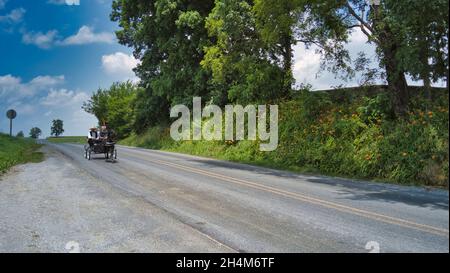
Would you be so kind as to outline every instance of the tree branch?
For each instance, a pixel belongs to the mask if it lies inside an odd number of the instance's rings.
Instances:
[[[360,17],[350,5],[347,1],[345,5],[346,6],[350,14],[357,20],[361,23],[361,25],[368,29],[370,32],[374,33],[374,29],[361,17]],[[364,30],[363,31],[364,33]]]

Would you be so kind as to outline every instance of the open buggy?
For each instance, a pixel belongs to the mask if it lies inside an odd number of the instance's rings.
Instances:
[[[109,135],[108,136],[104,138],[94,140],[90,140],[89,143],[84,146],[84,156],[87,160],[91,160],[92,159],[94,155],[100,155],[100,154],[104,155],[106,160],[114,162],[117,158],[116,142],[114,140],[114,133],[112,132],[107,134]]]
[[[104,140],[100,140],[102,141],[96,141],[91,145],[87,144],[86,146],[85,144],[85,155],[84,155],[86,159],[91,160],[93,157],[93,155],[100,155],[100,154],[104,155],[104,156],[107,161],[109,160],[113,162],[118,159],[117,158],[117,151],[115,146],[115,142]]]

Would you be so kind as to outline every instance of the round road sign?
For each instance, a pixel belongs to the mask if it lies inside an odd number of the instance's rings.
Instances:
[[[12,110],[8,110],[6,114],[9,120],[10,119],[15,119],[17,115],[17,112],[16,111],[11,109]]]

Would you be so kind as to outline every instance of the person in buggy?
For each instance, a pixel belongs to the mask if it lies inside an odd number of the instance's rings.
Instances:
[[[104,123],[104,124],[101,128],[99,135],[99,140],[103,141],[107,143],[114,143],[115,141],[115,134],[114,130],[110,129],[107,123]]]
[[[96,127],[91,128],[88,135],[88,145],[85,145],[85,158],[91,160],[91,154],[104,154],[106,159],[110,159],[114,161],[117,157],[117,151],[115,148],[115,134],[114,130],[110,129],[106,123],[101,127],[99,132]]]
[[[99,139],[99,135],[98,130],[95,126],[92,126],[89,131],[87,139],[88,139],[88,143],[91,149],[94,146],[95,142]]]

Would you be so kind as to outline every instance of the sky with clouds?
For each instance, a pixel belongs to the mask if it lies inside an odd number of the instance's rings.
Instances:
[[[114,81],[137,80],[132,70],[139,63],[133,57],[129,48],[119,45],[115,38],[114,32],[117,28],[116,23],[110,22],[109,15],[111,8],[111,0],[0,0],[0,132],[9,132],[9,123],[5,115],[6,111],[12,108],[17,110],[18,116],[14,123],[14,134],[21,130],[27,134],[32,127],[37,126],[43,130],[43,136],[49,136],[51,120],[59,118],[65,121],[65,135],[84,135],[89,127],[97,123],[96,119],[82,110],[81,106],[84,101],[88,100],[91,93],[99,88],[108,88]]]
[[[9,132],[9,123],[4,113],[12,108],[17,110],[18,116],[14,123],[14,134],[21,130],[27,134],[31,128],[37,126],[43,130],[43,137],[49,136],[51,121],[58,118],[65,121],[65,135],[85,135],[89,127],[97,123],[94,117],[83,112],[81,106],[97,88],[108,88],[114,81],[137,80],[132,70],[138,63],[131,54],[131,49],[117,44],[114,32],[119,27],[108,19],[111,8],[111,0],[0,0],[0,132]],[[316,89],[325,89],[340,85],[355,86],[357,81],[344,82],[325,72],[318,74],[320,67],[320,57],[314,53],[314,48],[307,49],[299,44],[295,49],[295,58],[294,75],[298,83],[309,83]],[[368,39],[356,31],[352,36],[352,42],[347,46],[354,57],[360,51],[365,51],[368,56],[375,56],[374,47],[366,43]]]

